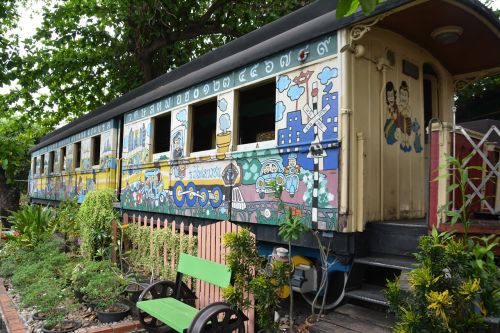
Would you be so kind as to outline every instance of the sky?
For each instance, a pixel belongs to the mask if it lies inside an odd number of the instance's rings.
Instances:
[[[29,37],[33,35],[37,27],[40,27],[42,19],[40,14],[42,5],[46,1],[40,0],[33,0],[29,5],[29,9],[23,9],[22,14],[20,20],[20,25],[21,39]],[[495,0],[491,3],[494,10],[500,9],[500,0]]]

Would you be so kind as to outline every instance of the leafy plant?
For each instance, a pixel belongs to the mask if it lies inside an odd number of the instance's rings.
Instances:
[[[96,305],[96,309],[104,311],[109,307],[117,303],[122,299],[122,295],[124,292],[128,282],[115,266],[109,266],[109,268],[102,271],[98,274],[93,274],[88,281],[88,283],[81,289],[86,300],[91,303]]]
[[[471,172],[478,171],[482,172],[485,169],[481,166],[467,165],[475,155],[475,151],[473,151],[462,159],[451,156],[446,156],[447,164],[440,166],[440,169],[448,170],[449,166],[456,172],[452,172],[454,182],[447,187],[447,192],[452,193],[458,190],[458,200],[462,201],[462,206],[457,210],[453,209],[453,201],[449,201],[438,209],[438,213],[444,213],[446,216],[451,217],[450,223],[453,225],[459,222],[462,223],[464,230],[464,237],[467,238],[470,226],[472,222],[470,219],[470,206],[475,195],[472,188],[469,183],[469,181],[476,179],[471,176]],[[438,179],[443,178],[447,179],[451,176],[447,173],[436,178]],[[478,200],[485,200],[483,197]]]
[[[55,217],[54,211],[49,207],[44,207],[37,205],[28,205],[13,213],[8,219],[12,226],[13,229],[19,231],[20,235],[15,237],[8,237],[8,240],[19,242],[24,245],[32,247],[36,245],[41,241],[47,238],[51,233],[50,226]]]
[[[73,239],[80,235],[80,230],[77,222],[77,218],[80,206],[77,202],[76,198],[72,199],[65,199],[59,203],[56,209],[56,222],[57,222],[54,226],[54,232],[60,232],[65,234],[68,238]]]
[[[500,269],[495,265],[494,256],[491,250],[500,243],[497,237],[493,236],[465,240],[457,237],[450,233],[439,233],[435,228],[430,235],[421,237],[419,244],[419,250],[416,256],[419,266],[408,274],[409,287],[402,291],[399,280],[389,281],[387,295],[390,306],[390,310],[396,314],[397,321],[394,332],[485,332],[484,315],[498,315],[500,311]]]
[[[291,253],[292,247],[291,242],[298,239],[304,233],[310,230],[306,225],[302,223],[300,215],[294,215],[291,209],[287,209],[285,213],[285,217],[283,221],[280,225],[278,235],[284,240],[288,243],[288,259],[290,263],[292,262]],[[293,333],[293,292],[291,280],[291,274],[289,274],[288,284],[289,286],[290,292],[289,296],[290,300],[290,307],[289,312],[290,322],[290,331]],[[285,209],[281,197],[283,188],[281,185],[276,188],[276,195],[279,199],[279,209],[283,211]]]
[[[225,235],[223,243],[230,250],[226,255],[226,263],[232,269],[234,284],[224,289],[223,294],[224,299],[233,307],[241,310],[245,310],[254,305],[256,310],[257,322],[259,327],[270,332],[276,331],[278,325],[274,321],[274,312],[279,308],[280,298],[280,292],[287,283],[290,266],[287,263],[276,261],[266,265],[266,259],[259,256],[254,238],[247,229],[242,229],[237,233],[229,233]],[[255,302],[253,305],[249,298],[250,293],[254,295]]]
[[[81,250],[86,259],[104,258],[109,251],[112,239],[112,220],[117,219],[117,215],[113,209],[113,203],[115,200],[115,195],[112,189],[107,189],[103,190],[98,190],[90,191],[85,197],[85,199],[80,208],[77,215],[77,219],[81,232],[82,241]]]

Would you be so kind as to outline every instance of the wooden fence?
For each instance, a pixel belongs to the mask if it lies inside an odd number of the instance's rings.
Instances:
[[[237,232],[242,228],[228,221],[221,221],[219,222],[199,227],[198,228],[198,257],[213,261],[218,263],[225,264],[225,257],[227,250],[223,244],[223,238],[226,233]],[[198,308],[201,308],[211,303],[223,300],[221,288],[198,280],[196,283],[196,294],[198,298],[197,303]],[[250,333],[254,333],[254,309],[251,308],[244,313],[249,319],[246,323],[246,332]],[[250,294],[249,296],[253,303],[253,298]]]

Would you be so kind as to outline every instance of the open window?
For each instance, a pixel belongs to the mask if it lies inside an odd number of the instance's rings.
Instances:
[[[275,114],[276,92],[275,80],[272,80],[239,90],[238,102],[239,106],[238,111],[238,149],[245,149],[266,148],[274,145],[275,133]]]
[[[73,155],[74,153],[74,158],[75,164],[74,162],[75,168],[75,169],[79,169],[81,166],[81,142],[78,142],[74,144]]]
[[[60,153],[60,165],[59,163],[60,168],[60,172],[62,172],[66,171],[66,147],[62,147]]]
[[[43,175],[45,172],[45,155],[41,155],[40,158],[40,175]]]
[[[49,154],[49,167],[48,174],[53,174],[54,172],[55,156],[55,152],[53,151],[52,150]]]
[[[171,120],[171,114],[170,112],[163,115],[153,118],[153,156],[155,160],[161,160],[165,159],[169,156],[170,146]]]
[[[100,163],[101,140],[101,136],[99,134],[98,136],[92,137],[91,141],[92,157],[92,165],[94,166],[98,166]]]
[[[217,101],[216,98],[193,105],[191,109],[191,152],[193,153],[212,150],[216,148],[216,131],[217,109]]]

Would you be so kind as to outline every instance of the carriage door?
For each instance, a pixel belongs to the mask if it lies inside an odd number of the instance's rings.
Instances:
[[[428,201],[429,167],[429,134],[430,129],[427,128],[431,119],[439,119],[438,101],[439,101],[438,79],[437,75],[432,66],[428,64],[424,64],[423,69],[423,93],[424,121],[424,125],[426,128],[424,154],[424,177],[426,185],[424,189],[425,193],[425,201]]]

